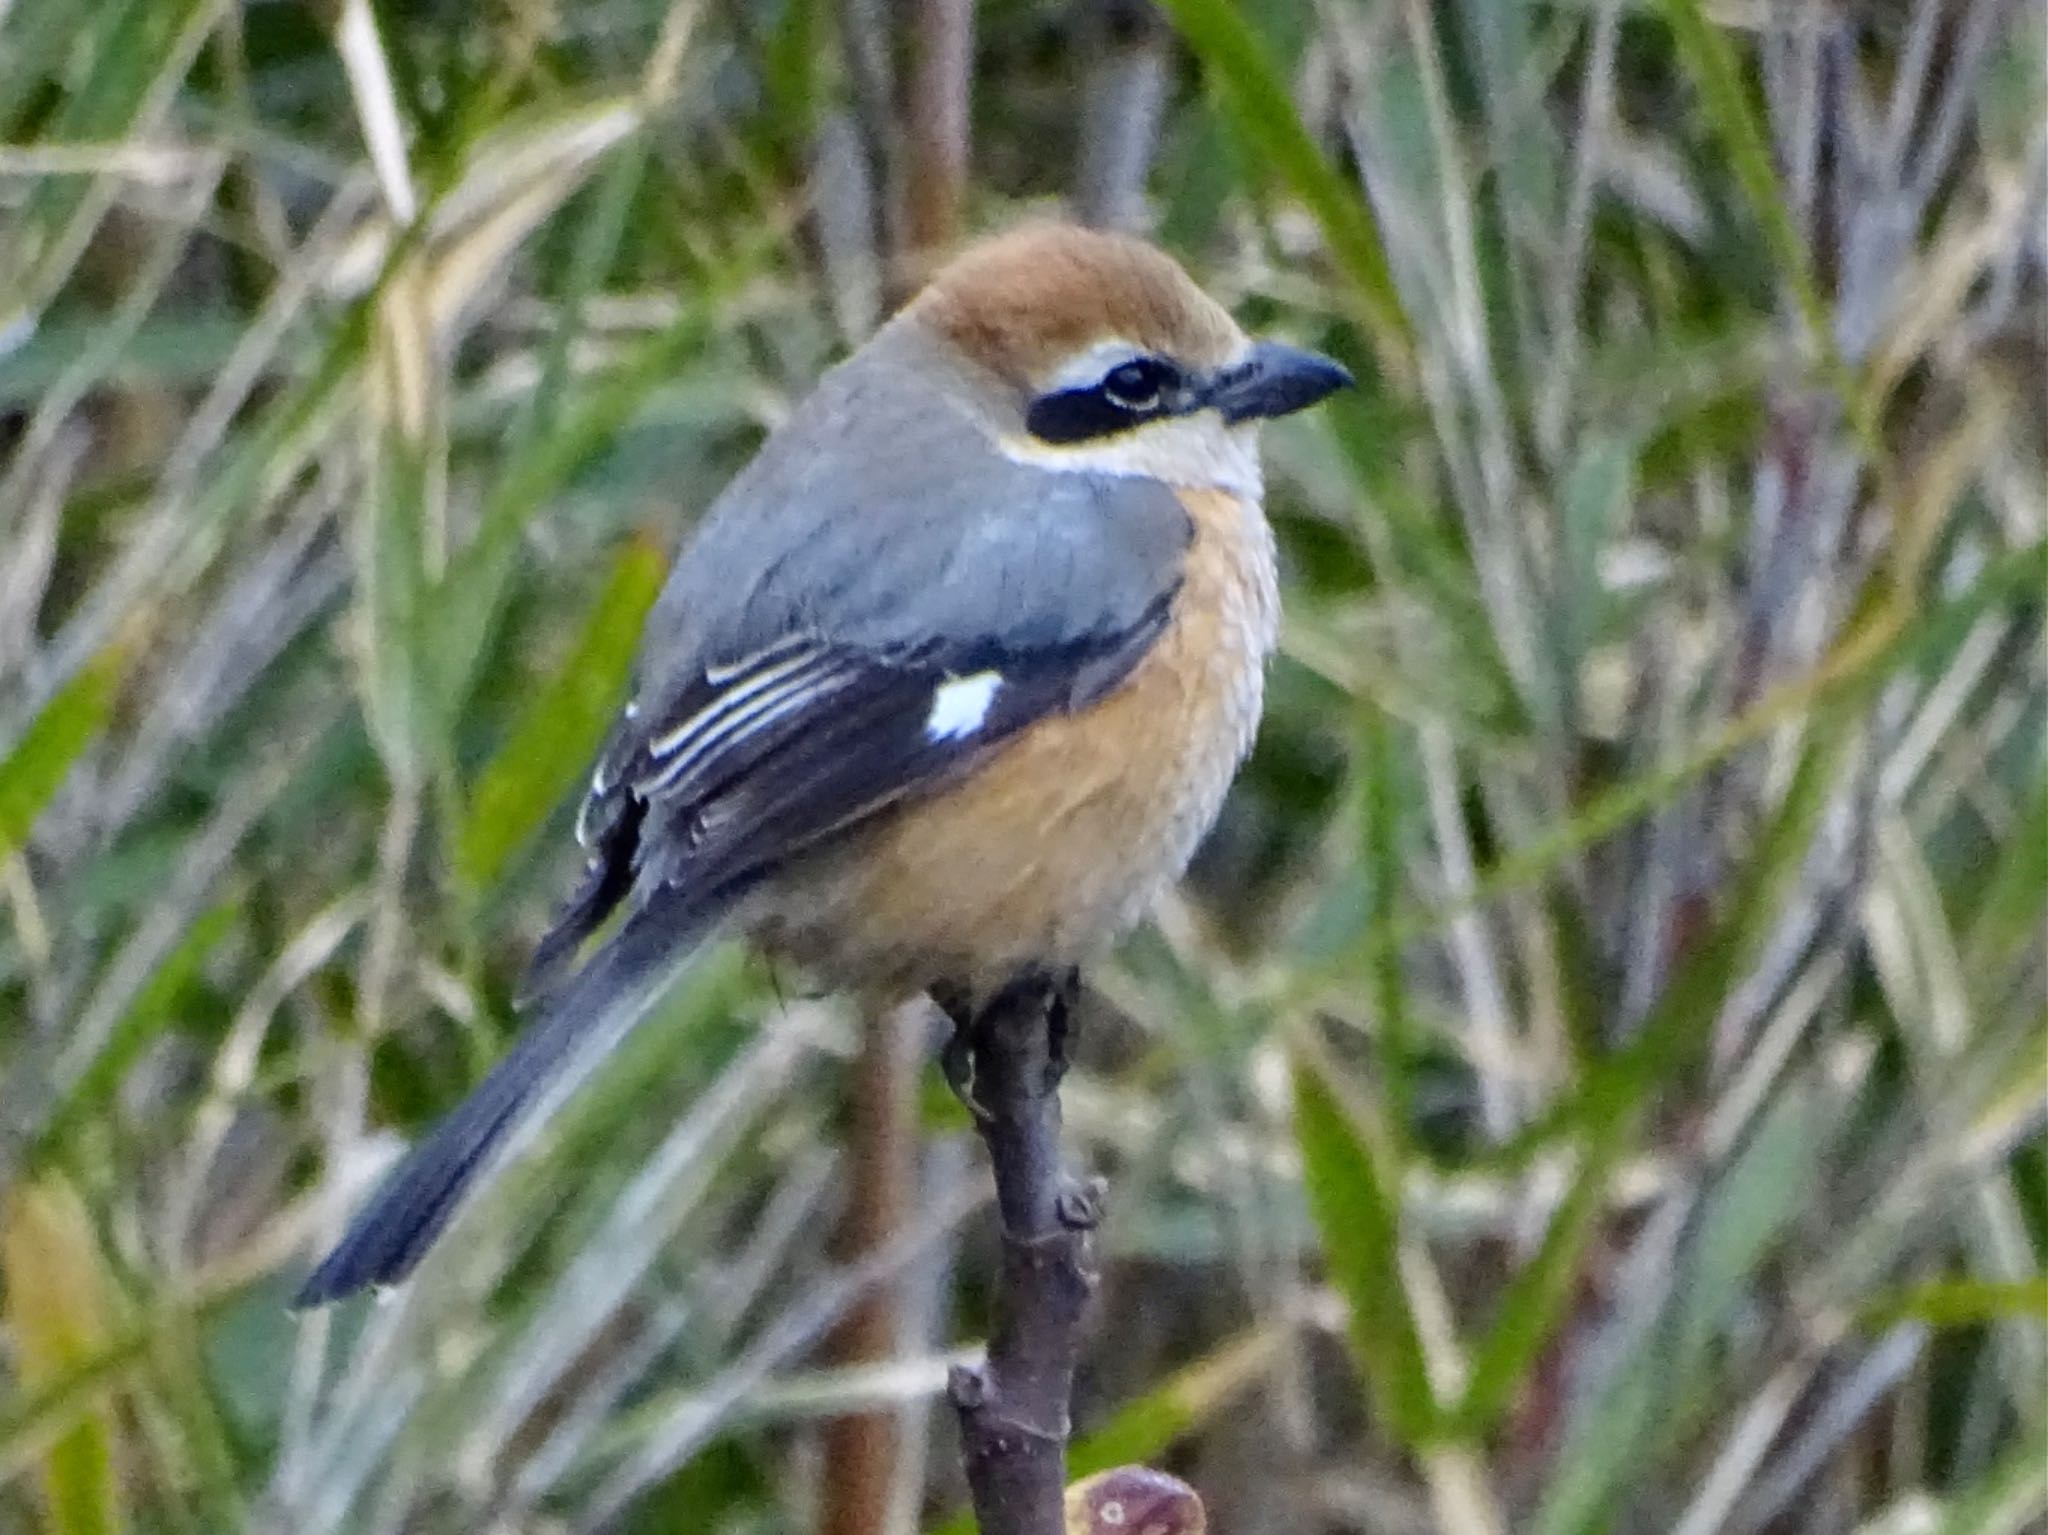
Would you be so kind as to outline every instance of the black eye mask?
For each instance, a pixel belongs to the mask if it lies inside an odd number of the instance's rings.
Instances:
[[[1133,358],[1114,367],[1095,385],[1045,394],[1032,402],[1026,415],[1027,430],[1044,443],[1071,444],[1107,437],[1152,420],[1212,408],[1229,424],[1289,415],[1354,382],[1345,367],[1326,356],[1276,342],[1260,341],[1239,361],[1206,375],[1190,375],[1168,359],[1154,355]]]
[[[1179,367],[1164,358],[1150,356],[1131,359],[1115,367],[1096,385],[1047,393],[1033,401],[1026,414],[1027,431],[1046,443],[1070,444],[1113,435],[1154,419],[1182,413],[1198,403]]]

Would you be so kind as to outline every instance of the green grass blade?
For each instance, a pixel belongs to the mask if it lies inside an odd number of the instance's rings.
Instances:
[[[111,716],[124,657],[117,647],[103,651],[44,706],[0,765],[0,861],[10,857],[24,844],[42,810],[61,785],[76,760],[99,734]]]
[[[1256,31],[1233,0],[1164,0],[1162,8],[1201,62],[1223,108],[1272,174],[1312,211],[1375,339],[1383,369],[1396,378],[1412,373],[1412,335],[1392,277],[1374,213],[1354,183],[1323,156],[1296,113],[1283,75]]]
[[[1357,776],[1364,848],[1362,862],[1368,877],[1368,932],[1372,935],[1369,985],[1379,1037],[1379,1053],[1389,1107],[1388,1130],[1399,1156],[1407,1156],[1409,1131],[1416,1122],[1415,1078],[1422,1064],[1424,1045],[1413,1019],[1403,983],[1400,949],[1384,939],[1397,914],[1402,875],[1398,778],[1392,723],[1382,712],[1367,705],[1362,723]]]
[[[17,1184],[0,1205],[0,1279],[4,1279],[6,1325],[22,1381],[31,1389],[60,1378],[104,1346],[110,1327],[110,1282],[89,1213],[76,1192],[61,1177],[47,1175]],[[42,1452],[41,1481],[48,1535],[112,1535],[126,1526],[116,1462],[117,1418],[110,1405],[102,1404],[50,1439]]]
[[[1321,1063],[1297,1054],[1295,1062],[1295,1124],[1308,1200],[1320,1231],[1332,1281],[1347,1302],[1352,1350],[1369,1383],[1378,1412],[1390,1431],[1412,1449],[1439,1437],[1438,1409],[1427,1375],[1419,1330],[1399,1268],[1400,1178],[1356,1113],[1340,1100]]]
[[[588,299],[616,262],[629,211],[643,178],[647,157],[644,141],[634,137],[620,148],[589,194],[590,209],[579,225],[556,321],[543,353],[541,377],[521,422],[518,440],[525,441],[544,434],[553,426],[564,392],[571,349],[581,334]]]
[[[1616,1499],[1650,1475],[1703,1397],[1702,1382],[1713,1369],[1714,1343],[1740,1309],[1750,1277],[1764,1261],[1809,1194],[1818,1166],[1824,1109],[1820,1094],[1804,1086],[1781,1094],[1750,1143],[1704,1195],[1668,1291],[1643,1298],[1649,1315],[1623,1319],[1617,1325],[1639,1324],[1607,1376],[1584,1400],[1557,1455],[1532,1529],[1539,1535],[1597,1535],[1612,1527]]]
[[[601,452],[651,393],[671,380],[682,360],[701,347],[711,332],[721,299],[714,293],[688,306],[668,329],[644,341],[618,370],[563,410],[551,430],[529,443],[507,468],[488,498],[476,536],[453,560],[435,591],[429,637],[440,707],[452,718],[466,699],[504,599],[522,535],[534,516],[574,473]]]
[[[507,863],[571,790],[595,752],[618,705],[637,647],[641,627],[665,576],[665,560],[650,540],[636,537],[623,549],[576,643],[554,678],[533,699],[501,748],[480,775],[471,794],[456,849],[458,872],[472,890],[485,890],[497,880]]]
[[[1588,653],[1602,636],[1608,598],[1599,567],[1600,556],[1624,522],[1636,492],[1635,445],[1616,433],[1594,431],[1581,443],[1566,476],[1561,495],[1561,568],[1555,596],[1555,630],[1558,647],[1557,670],[1577,710],[1578,679]]]
[[[1814,279],[1810,255],[1784,198],[1761,113],[1749,101],[1733,51],[1723,33],[1708,20],[1699,0],[1659,0],[1683,61],[1700,94],[1703,107],[1782,276],[1791,292],[1818,358],[1834,356],[1833,326]]]
[[[1794,884],[1854,734],[1855,710],[1838,706],[1820,715],[1784,800],[1758,839],[1756,850],[1733,883],[1722,914],[1684,963],[1630,1045],[1595,1065],[1578,1104],[1582,1163],[1534,1258],[1509,1285],[1492,1328],[1477,1351],[1458,1419],[1468,1433],[1490,1431],[1514,1404],[1536,1360],[1564,1317],[1575,1279],[1598,1225],[1610,1180],[1630,1146],[1642,1115],[1658,1092],[1679,1079],[1690,1061],[1703,1051],[1724,1000],[1747,974],[1748,961],[1771,930]]]
[[[2020,1535],[2024,1531],[2041,1529],[2041,1521],[2048,1516],[2048,1434],[2035,1432],[2011,1448],[1976,1485],[1958,1497],[1935,1531],[1935,1535]]]
[[[366,622],[359,678],[366,720],[393,785],[418,785],[432,763],[444,760],[445,720],[429,693],[423,665],[427,580],[423,555],[427,469],[423,450],[387,426],[379,432],[359,511],[357,593]]]
[[[158,968],[107,1038],[104,1048],[86,1064],[69,1090],[53,1108],[37,1142],[39,1157],[55,1153],[73,1132],[103,1111],[143,1051],[177,1020],[176,1005],[206,959],[245,916],[240,901],[228,899],[201,915],[178,945]]]
[[[1909,1320],[1938,1328],[1977,1327],[2003,1320],[2029,1320],[2048,1324],[2048,1274],[2014,1282],[1963,1278],[1929,1281],[1893,1294],[1873,1296],[1860,1311],[1861,1324],[1871,1331],[1883,1331]]]
[[[2044,905],[2048,905],[2048,770],[2038,770],[2029,796],[2005,838],[2005,846],[1972,911],[1967,939],[1968,973],[1979,981],[1998,973],[2040,938]]]

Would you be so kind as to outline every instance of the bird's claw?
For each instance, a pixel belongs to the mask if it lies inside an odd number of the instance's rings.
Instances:
[[[1057,1091],[1071,1064],[1069,1049],[1074,1033],[1073,1012],[1079,993],[1079,970],[1070,968],[1054,975],[1033,970],[1017,977],[983,1007],[975,1010],[965,992],[950,986],[934,986],[929,994],[953,1027],[940,1055],[941,1070],[955,1095],[980,1127],[988,1124],[993,1116],[976,1095],[976,1056],[980,1033],[992,1017],[1025,1003],[1046,1020],[1046,1057],[1041,1091],[1048,1096]]]
[[[1043,1090],[1049,1095],[1057,1091],[1071,1064],[1069,1048],[1074,1033],[1073,1016],[1079,995],[1079,971],[1071,968],[1060,975],[1046,980],[1047,993],[1044,1006],[1047,1029],[1047,1063]]]
[[[945,1079],[956,1097],[978,1126],[987,1126],[992,1118],[990,1111],[975,1097],[975,1076],[973,1020],[962,1021],[954,1017],[952,1031],[941,1051],[940,1062]]]

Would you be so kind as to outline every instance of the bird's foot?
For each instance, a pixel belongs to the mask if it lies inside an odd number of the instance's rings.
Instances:
[[[1081,985],[1078,967],[1069,967],[1047,980],[1047,992],[1044,1004],[1047,1027],[1047,1060],[1044,1090],[1048,1095],[1057,1091],[1071,1064],[1070,1050],[1078,1031],[1077,1019]]]
[[[975,1095],[976,1063],[976,1014],[970,997],[962,988],[943,982],[931,986],[928,994],[950,1024],[950,1032],[940,1054],[941,1070],[954,1095],[979,1126],[987,1126],[991,1114]]]
[[[1080,984],[1079,969],[1070,967],[1057,971],[1033,969],[1019,973],[978,1010],[964,989],[942,984],[931,988],[932,999],[952,1024],[952,1031],[941,1053],[941,1068],[951,1089],[980,1126],[989,1123],[990,1111],[977,1095],[977,1058],[991,1027],[1008,1018],[1043,1018],[1046,1035],[1046,1055],[1039,1091],[1046,1096],[1056,1092],[1070,1065]]]

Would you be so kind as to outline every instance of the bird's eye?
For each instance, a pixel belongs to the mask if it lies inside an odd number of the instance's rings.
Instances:
[[[1166,391],[1178,381],[1172,366],[1156,358],[1138,358],[1121,364],[1109,372],[1103,380],[1101,388],[1109,400],[1126,410],[1137,412],[1157,409]]]

